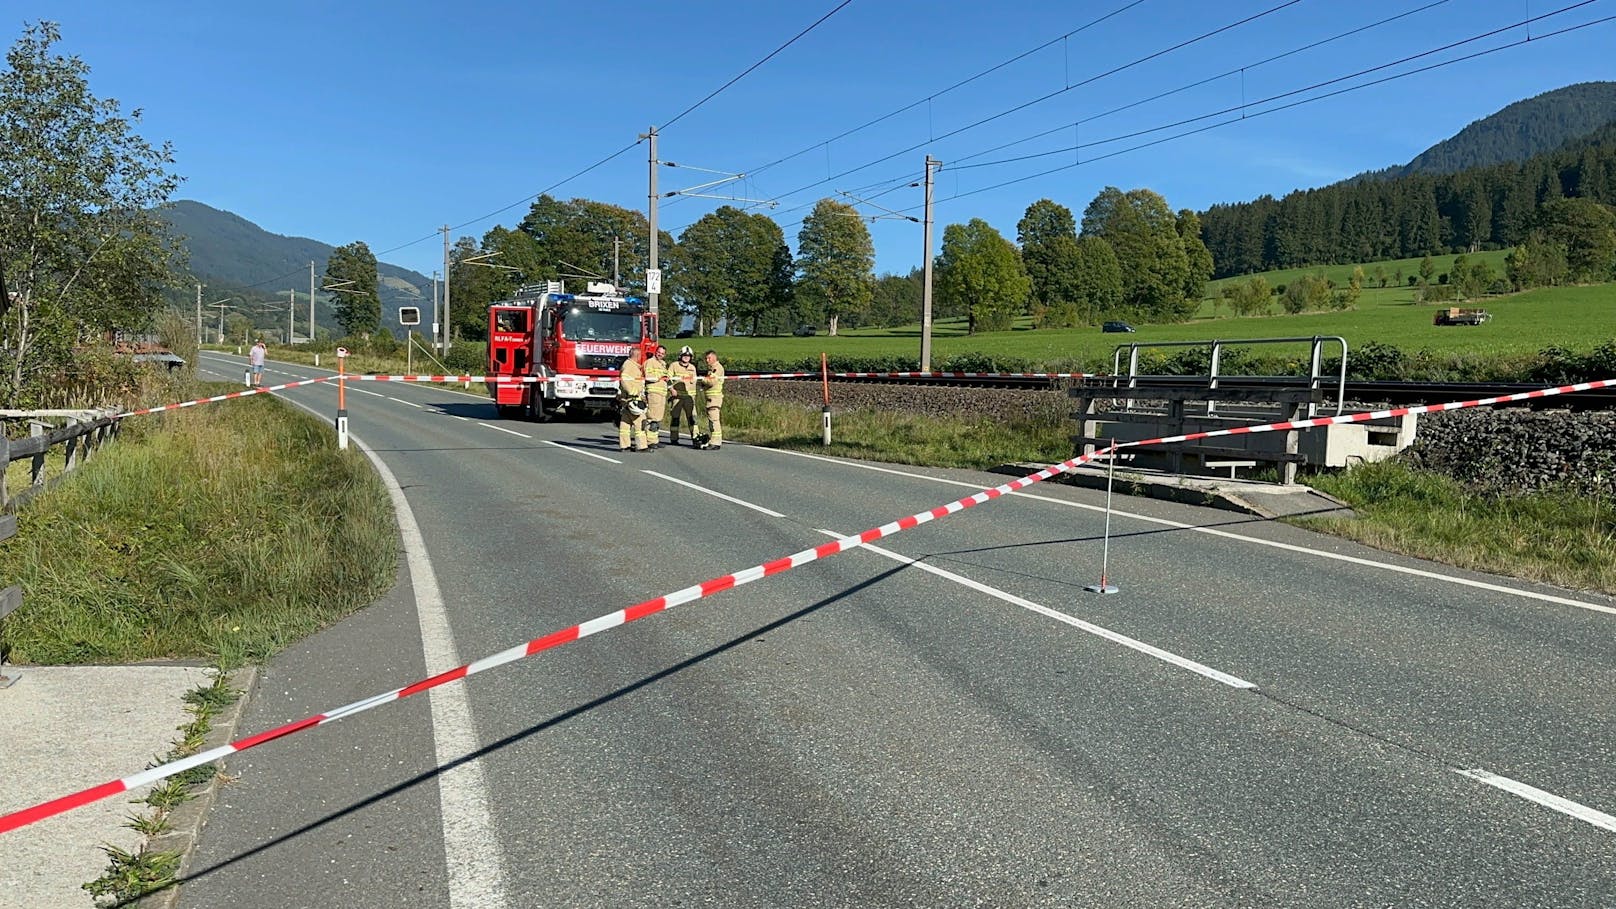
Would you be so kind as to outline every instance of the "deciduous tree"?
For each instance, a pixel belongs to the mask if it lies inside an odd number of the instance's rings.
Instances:
[[[870,305],[873,289],[873,245],[866,225],[853,207],[830,199],[821,199],[804,221],[798,239],[798,266],[800,275],[796,292],[808,311],[820,313],[827,320],[829,335],[837,335],[839,317],[846,314],[861,312]]]
[[[1017,249],[983,219],[972,219],[968,224],[949,224],[945,230],[935,276],[937,294],[967,309],[968,332],[1009,330],[1025,306],[1031,291],[1031,283]]]
[[[379,329],[381,319],[376,258],[363,241],[357,241],[334,249],[326,264],[324,286],[334,288],[332,305],[334,317],[347,336],[367,337]]]
[[[111,329],[143,329],[161,307],[161,288],[174,282],[174,253],[157,210],[179,186],[169,145],[153,146],[134,131],[141,120],[138,108],[126,115],[117,100],[96,98],[90,91],[87,66],[80,58],[55,52],[61,34],[55,23],[41,22],[27,27],[6,54],[6,69],[0,73],[0,265],[6,293],[0,295],[0,398],[14,402],[27,398],[27,386],[44,383],[48,373],[69,363],[76,343]]]
[[[1088,205],[1083,218],[1083,235],[1100,237],[1111,246],[1121,267],[1124,305],[1143,316],[1163,321],[1180,321],[1192,314],[1198,301],[1186,301],[1185,290],[1190,281],[1190,264],[1174,213],[1160,195],[1147,189],[1138,189],[1123,193],[1115,187],[1107,187]]]

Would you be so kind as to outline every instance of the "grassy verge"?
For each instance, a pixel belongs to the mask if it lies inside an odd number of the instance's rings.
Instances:
[[[1468,568],[1546,582],[1569,588],[1616,593],[1616,504],[1605,498],[1564,492],[1550,492],[1511,497],[1490,497],[1471,492],[1461,482],[1395,462],[1385,462],[1309,479],[1310,485],[1350,502],[1360,519],[1302,519],[1298,524],[1381,548]]]
[[[766,446],[888,462],[945,467],[984,468],[1012,462],[1062,460],[1071,456],[1071,427],[1054,415],[1047,419],[1004,421],[985,419],[939,419],[889,411],[857,410],[833,415],[833,445],[823,447],[820,411],[792,404],[727,396],[723,415],[725,438]]]
[[[396,553],[395,529],[385,489],[358,451],[337,452],[325,423],[264,396],[177,413],[129,420],[120,439],[23,512],[17,537],[0,547],[0,577],[25,589],[25,604],[0,627],[0,645],[14,661],[47,663],[124,662],[156,658],[207,657],[228,663],[262,658],[370,602],[392,582]],[[206,395],[237,386],[200,387]]]
[[[1358,519],[1306,519],[1295,522],[1314,530],[1351,539],[1379,548],[1466,568],[1547,582],[1570,588],[1616,593],[1616,501],[1558,492],[1503,498],[1476,495],[1457,481],[1392,461],[1309,478],[1308,484],[1351,503]],[[725,436],[755,444],[897,463],[981,469],[1011,462],[1053,463],[1072,456],[1072,424],[1053,413],[1041,419],[1010,422],[923,417],[888,412],[858,411],[835,415],[832,447],[820,447],[820,414],[811,407],[731,397],[725,403]]]

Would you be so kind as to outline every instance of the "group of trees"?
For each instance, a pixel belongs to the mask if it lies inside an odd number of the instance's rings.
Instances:
[[[937,266],[936,292],[941,314],[965,314],[970,331],[1008,329],[1019,315],[1030,314],[1036,327],[1053,328],[1092,324],[1118,316],[1161,322],[1182,321],[1195,312],[1213,269],[1212,257],[1201,240],[1199,218],[1188,209],[1174,213],[1161,195],[1147,189],[1123,190],[1106,186],[1085,209],[1080,230],[1071,210],[1047,198],[1031,204],[1018,224],[1017,247],[981,219],[946,227]]]
[[[89,67],[80,59],[55,52],[60,35],[56,24],[44,22],[28,26],[6,54],[6,69],[0,73],[0,400],[29,401],[73,370],[75,360],[117,330],[146,330],[163,308],[163,289],[175,283],[175,254],[157,207],[167,202],[179,183],[169,145],[154,146],[138,135],[139,111],[125,114],[116,100],[95,98],[88,84]]]
[[[1277,200],[1266,195],[1247,203],[1217,205],[1202,214],[1206,243],[1222,276],[1301,266],[1419,257],[1428,254],[1510,248],[1529,243],[1541,222],[1539,211],[1560,199],[1577,198],[1607,205],[1616,204],[1616,123],[1562,149],[1515,163],[1473,168],[1446,175],[1413,174],[1389,179],[1366,178],[1312,190],[1298,190]]]

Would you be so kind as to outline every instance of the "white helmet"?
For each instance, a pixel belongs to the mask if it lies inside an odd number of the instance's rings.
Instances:
[[[679,355],[681,357],[688,355],[693,356],[694,354],[693,349],[687,345],[680,348]]]
[[[642,399],[638,398],[631,398],[626,400],[626,408],[630,414],[637,417],[642,415],[646,412],[647,408],[646,402]]]

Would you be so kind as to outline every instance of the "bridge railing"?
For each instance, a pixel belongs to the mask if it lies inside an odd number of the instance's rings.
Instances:
[[[11,440],[8,433],[0,433],[0,529],[0,542],[13,537],[17,528],[16,510],[57,479],[81,465],[118,434],[119,421],[114,417],[114,411],[0,411],[0,419],[30,421],[30,436]],[[11,585],[0,589],[0,623],[22,605],[23,595],[20,586]],[[8,483],[11,463],[30,460],[27,482],[21,490],[13,492]],[[58,445],[64,446],[64,465],[61,473],[47,477],[48,454]],[[0,651],[0,689],[8,687],[19,678],[16,669],[4,663],[4,653]],[[47,422],[45,418],[65,418],[67,423],[59,427]]]

